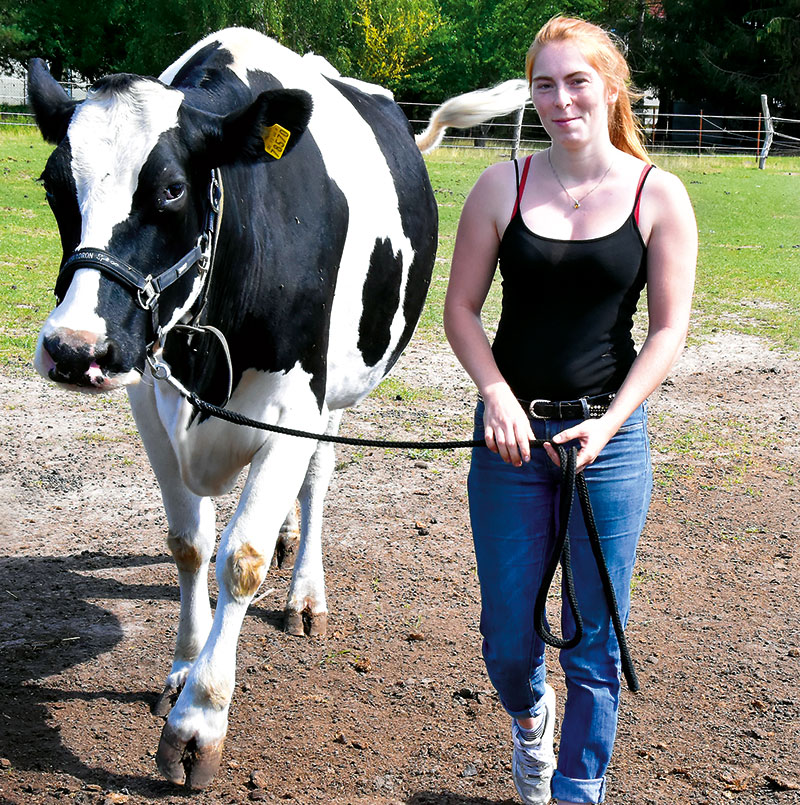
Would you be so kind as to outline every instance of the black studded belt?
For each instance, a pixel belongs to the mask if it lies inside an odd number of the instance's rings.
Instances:
[[[598,418],[605,414],[615,396],[614,391],[604,394],[585,397],[576,400],[562,401],[554,401],[541,399],[531,400],[518,399],[521,405],[531,418],[560,420]]]

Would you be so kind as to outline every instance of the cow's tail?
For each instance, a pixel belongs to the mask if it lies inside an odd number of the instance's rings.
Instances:
[[[418,148],[424,153],[431,151],[439,145],[447,127],[467,128],[478,124],[497,116],[508,114],[518,109],[530,98],[528,84],[524,79],[513,79],[487,89],[473,91],[448,100],[432,114],[427,128],[415,137]]]

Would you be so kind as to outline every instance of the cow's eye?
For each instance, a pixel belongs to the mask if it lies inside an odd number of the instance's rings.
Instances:
[[[174,201],[182,197],[185,191],[185,184],[177,182],[166,187],[164,193],[165,200],[168,202]]]

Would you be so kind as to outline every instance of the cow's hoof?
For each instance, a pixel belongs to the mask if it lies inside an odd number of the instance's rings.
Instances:
[[[284,628],[287,633],[294,636],[325,637],[327,633],[327,628],[328,616],[326,612],[317,613],[315,614],[306,609],[300,612],[287,608],[284,613]]]
[[[312,614],[309,619],[310,623],[308,631],[308,635],[311,637],[325,637],[327,633],[327,613],[323,612],[322,613]]]
[[[163,717],[167,716],[177,700],[182,688],[167,683],[152,708],[152,713],[154,716]]]
[[[165,778],[176,785],[185,785],[188,789],[199,790],[205,788],[211,781],[219,768],[224,741],[204,747],[198,747],[194,739],[184,742],[167,722],[163,728],[156,757],[157,768]]]
[[[292,533],[283,533],[282,531],[276,544],[271,564],[272,569],[290,570],[294,568],[299,544],[299,535]]]
[[[304,620],[304,614],[305,613],[287,609],[284,613],[284,629],[288,634],[301,637],[305,635]]]

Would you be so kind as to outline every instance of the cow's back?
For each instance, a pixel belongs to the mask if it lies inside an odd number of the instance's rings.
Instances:
[[[163,81],[177,85],[191,97],[195,85],[219,95],[221,106],[245,102],[244,87],[252,99],[265,89],[278,87],[303,89],[313,97],[313,112],[303,141],[279,168],[287,175],[278,190],[273,183],[269,192],[308,194],[306,206],[336,230],[318,231],[310,241],[343,239],[341,246],[328,251],[338,254],[338,265],[325,267],[326,277],[335,284],[331,311],[317,310],[316,317],[327,317],[324,396],[329,409],[352,405],[369,392],[390,368],[410,338],[425,300],[435,255],[438,213],[424,163],[414,142],[408,122],[386,89],[340,77],[321,57],[301,57],[268,38],[248,29],[227,29],[199,43],[161,75]],[[319,172],[304,171],[300,160],[305,152],[322,167]],[[268,256],[269,261],[293,259],[290,254]],[[271,224],[291,227],[294,222],[271,220]],[[308,265],[295,265],[293,271],[308,271]],[[219,80],[226,74],[239,80]],[[326,193],[317,193],[324,184]]]

